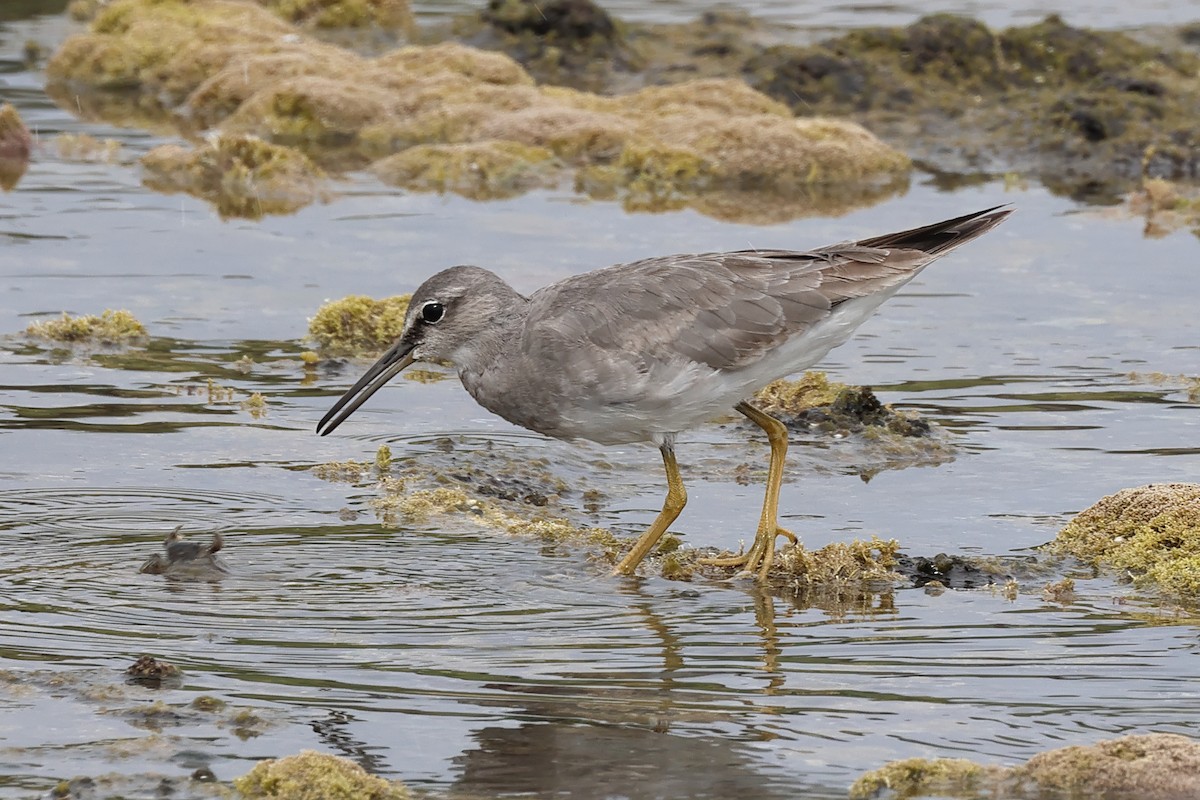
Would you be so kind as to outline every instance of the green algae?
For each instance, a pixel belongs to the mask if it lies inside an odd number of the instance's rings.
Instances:
[[[1115,572],[1142,588],[1151,588],[1168,597],[1194,606],[1200,599],[1200,484],[1152,484],[1120,491],[1104,498],[1078,514],[1046,548],[1051,552],[1071,555],[1093,566]]]
[[[408,800],[410,794],[402,784],[385,780],[369,774],[360,766],[347,758],[310,751],[303,751],[296,755],[261,761],[248,773],[234,780],[234,786],[246,800]]]
[[[419,191],[451,192],[475,200],[486,200],[512,197],[536,187],[553,185],[557,164],[553,153],[548,149],[501,141],[485,141],[473,143],[415,146],[376,162],[371,169],[375,174],[388,183]]]
[[[238,217],[256,219],[268,214],[290,214],[318,199],[324,172],[299,150],[268,142],[253,136],[221,135],[210,138],[195,148],[161,144],[140,159],[145,171],[143,181],[149,188],[164,192],[183,192],[210,202],[222,218]]]
[[[308,334],[324,357],[366,356],[376,355],[390,346],[401,335],[405,316],[411,296],[407,294],[377,300],[363,295],[353,295],[323,304],[309,321]]]
[[[25,332],[28,337],[72,344],[104,344],[125,343],[143,338],[147,335],[145,327],[129,311],[108,309],[98,316],[90,315],[71,316],[64,312],[60,318],[33,322],[28,325]]]

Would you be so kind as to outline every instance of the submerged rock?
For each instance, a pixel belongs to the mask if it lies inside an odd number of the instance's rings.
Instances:
[[[164,537],[164,554],[152,554],[139,568],[139,573],[162,575],[174,578],[183,578],[199,580],[210,579],[218,579],[229,573],[229,569],[216,554],[223,548],[223,537],[218,533],[214,533],[211,542],[206,545],[200,543],[185,541],[181,533],[182,526],[178,526]]]
[[[247,800],[266,800],[270,798],[280,800],[408,800],[411,795],[404,785],[371,775],[360,766],[347,758],[306,750],[296,755],[261,761],[248,773],[234,780],[235,789]]]
[[[1152,588],[1171,598],[1193,605],[1200,601],[1200,484],[1171,483],[1146,485],[1121,491],[1105,497],[1076,516],[1046,548],[1052,552],[1071,555],[1099,568],[1114,571],[1138,586]]]

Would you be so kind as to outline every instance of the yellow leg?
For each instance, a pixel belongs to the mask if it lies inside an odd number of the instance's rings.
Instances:
[[[667,478],[668,490],[662,509],[652,524],[615,568],[614,574],[630,575],[676,519],[686,504],[687,494],[679,472],[674,453],[673,443],[667,442],[660,446]]]
[[[782,536],[794,543],[798,540],[794,534],[778,525],[778,511],[779,495],[788,442],[786,426],[774,418],[742,401],[735,408],[765,431],[771,447],[771,451],[764,503],[754,541],[748,552],[736,556],[702,559],[701,563],[720,566],[742,566],[745,572],[756,572],[760,579],[766,580],[773,562],[776,538]]]

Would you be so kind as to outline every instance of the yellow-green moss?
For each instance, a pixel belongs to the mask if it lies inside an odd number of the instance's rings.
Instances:
[[[386,444],[380,446],[376,452],[375,465],[377,472],[381,474],[386,472],[390,469],[393,459],[392,453],[390,447]]]
[[[527,146],[513,142],[488,141],[484,142],[446,145],[421,145],[409,148],[375,163],[371,170],[386,182],[419,191],[451,192],[476,200],[496,199],[514,196],[536,186],[549,184],[554,173],[555,161],[553,153],[544,148]]]
[[[771,382],[755,393],[753,398],[755,406],[768,413],[795,413],[811,408],[830,405],[848,385],[842,383],[829,381],[826,373],[819,371],[808,371],[797,380],[781,379]]]
[[[832,542],[814,551],[809,550],[798,544],[785,549],[777,555],[777,571],[792,580],[798,580],[802,585],[818,587],[890,585],[903,579],[895,571],[900,544],[894,539],[886,540],[873,536],[869,541]]]
[[[105,310],[100,316],[84,315],[73,317],[64,312],[60,318],[30,323],[26,329],[26,335],[36,338],[68,343],[109,343],[124,342],[146,336],[146,328],[130,312],[123,310]]]
[[[1194,603],[1200,600],[1200,484],[1152,484],[1121,491],[1102,499],[1076,516],[1047,548],[1053,552],[1069,554],[1098,567],[1113,570],[1142,587],[1152,587],[1169,596]]]
[[[259,392],[253,392],[248,398],[242,401],[241,406],[244,410],[248,411],[253,418],[259,419],[265,416],[267,412],[267,402],[264,396]]]
[[[408,800],[410,794],[403,785],[370,775],[360,766],[346,758],[310,751],[303,751],[296,755],[259,762],[249,773],[234,780],[234,787],[248,800],[265,800],[269,798],[280,800]]]
[[[976,797],[975,792],[994,774],[994,769],[985,767],[965,759],[939,758],[935,759],[913,758],[889,763],[858,778],[850,787],[850,799],[855,800],[869,800],[882,796],[884,791],[888,791],[887,797],[902,800],[916,796]]]
[[[317,199],[324,172],[297,149],[271,143],[252,136],[221,135],[211,138],[201,145],[191,149],[176,145],[163,145],[155,148],[140,159],[145,171],[143,180],[148,187],[163,192],[184,192],[211,202],[222,218],[235,217],[260,218],[264,215],[293,213]]]
[[[309,336],[314,340],[322,354],[326,356],[370,356],[380,353],[392,344],[400,335],[411,295],[406,294],[377,300],[366,296],[354,295],[323,304],[309,322]]]

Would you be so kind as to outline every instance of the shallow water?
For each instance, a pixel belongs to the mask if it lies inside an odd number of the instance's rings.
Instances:
[[[247,771],[253,761],[313,747],[350,756],[372,770],[442,794],[591,797],[841,797],[857,773],[904,756],[967,756],[1009,764],[1047,748],[1147,730],[1200,735],[1200,638],[1145,602],[1119,603],[1129,588],[1079,574],[1079,601],[1065,607],[1041,599],[1042,577],[1025,576],[1015,601],[996,591],[899,591],[850,610],[801,606],[738,581],[613,580],[579,548],[479,530],[452,519],[381,529],[368,506],[372,489],[316,479],[306,468],[334,459],[371,459],[382,442],[401,460],[432,459],[448,436],[458,449],[543,457],[572,486],[568,504],[590,487],[605,492],[594,522],[635,533],[661,504],[662,470],[654,450],[545,441],[486,414],[454,382],[394,382],[329,438],[313,435],[315,422],[361,368],[324,371],[308,382],[298,359],[307,318],[329,297],[406,292],[435,269],[458,262],[491,265],[524,290],[597,266],[672,251],[810,246],[893,230],[1008,201],[1019,210],[1004,226],[928,270],[823,364],[835,378],[877,387],[884,401],[919,410],[949,430],[957,458],[934,467],[882,471],[863,481],[861,452],[833,439],[796,444],[781,510],[809,546],[875,534],[899,539],[907,552],[1028,556],[1074,512],[1113,490],[1152,481],[1196,480],[1200,457],[1200,408],[1177,389],[1131,382],[1130,371],[1196,374],[1200,332],[1196,311],[1200,239],[1187,233],[1146,240],[1139,223],[1055,197],[1038,187],[1012,191],[995,182],[945,193],[921,175],[905,197],[843,217],[759,227],[718,222],[691,212],[641,216],[553,191],[492,204],[404,193],[356,175],[337,185],[337,197],[290,217],[222,223],[201,201],[144,190],[133,162],[159,138],[76,120],[41,95],[41,74],[20,67],[18,50],[30,36],[54,42],[69,26],[52,16],[0,25],[0,89],[46,143],[61,130],[119,139],[121,164],[66,163],[44,145],[16,191],[0,196],[0,333],[0,415],[0,798],[42,795],[59,778],[107,773],[184,777],[205,764],[223,781]],[[692,546],[732,547],[752,532],[762,487],[735,481],[732,466],[764,458],[765,443],[739,427],[711,425],[683,438],[678,452],[692,499],[676,528]],[[145,349],[109,352],[53,351],[15,335],[40,314],[95,313],[112,306],[131,309],[155,336]],[[219,583],[176,583],[135,571],[175,524],[199,540],[221,530],[232,575]],[[145,651],[183,667],[182,684],[157,690],[124,684],[121,670]],[[207,403],[207,379],[238,390],[235,402]],[[269,400],[266,416],[255,418],[237,403],[256,390]],[[230,704],[217,713],[187,707],[202,694]],[[899,6],[860,11],[843,10],[886,22]],[[174,712],[146,710],[161,698]]]

